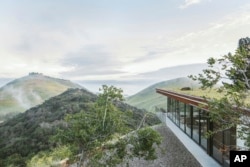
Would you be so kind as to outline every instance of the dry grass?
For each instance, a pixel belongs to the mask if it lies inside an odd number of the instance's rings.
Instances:
[[[179,89],[174,89],[170,91],[176,91],[174,92],[185,94],[199,97],[214,98],[220,99],[219,98],[223,97],[223,94],[219,93],[218,93],[216,89],[204,90],[197,88],[192,90],[186,91],[182,91]]]
[[[199,89],[195,89],[188,91],[182,91],[179,89],[171,89],[171,91],[176,91],[174,92],[185,94],[199,97],[214,98],[219,99],[226,95],[225,94],[217,92],[217,90],[216,89],[206,90]],[[249,108],[250,105],[250,92],[247,92],[247,96],[244,102]]]

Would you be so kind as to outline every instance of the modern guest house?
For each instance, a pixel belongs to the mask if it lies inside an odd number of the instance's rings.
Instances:
[[[175,124],[177,126],[196,143],[209,155],[213,158],[223,166],[229,166],[229,151],[239,149],[242,141],[236,138],[236,134],[237,132],[236,128],[227,129],[219,132],[210,137],[206,137],[206,133],[210,130],[216,130],[219,126],[209,120],[208,117],[209,112],[206,108],[206,101],[202,98],[184,94],[166,90],[160,89],[156,89],[156,92],[165,96],[166,96],[166,103],[167,101],[166,108],[167,106],[166,113],[167,117],[172,120]]]

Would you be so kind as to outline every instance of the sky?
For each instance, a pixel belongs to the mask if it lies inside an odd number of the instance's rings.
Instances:
[[[111,84],[123,88],[126,94],[132,94],[152,83],[168,79],[160,76],[152,82],[145,74],[159,71],[159,70],[180,65],[201,63],[205,63],[209,57],[219,57],[230,52],[234,52],[237,47],[239,38],[250,37],[250,0],[244,0],[52,0],[9,0],[0,2],[0,81],[10,78],[18,78],[26,75],[30,72],[38,72],[47,75],[71,80],[80,83],[94,92],[103,84]]]

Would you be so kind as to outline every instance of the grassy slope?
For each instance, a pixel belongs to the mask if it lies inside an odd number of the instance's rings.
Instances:
[[[24,159],[29,158],[26,156],[32,156],[38,152],[48,150],[52,146],[50,141],[49,143],[49,138],[53,135],[55,135],[55,130],[60,126],[65,125],[63,119],[65,115],[70,114],[79,113],[80,111],[89,112],[93,112],[92,107],[97,98],[96,95],[84,89],[70,89],[57,96],[53,97],[46,101],[42,104],[35,107],[31,108],[25,112],[18,115],[6,121],[0,125],[0,167],[1,165],[1,161],[6,160],[10,156],[15,156],[15,154],[20,154]],[[130,117],[127,122],[129,127],[135,129],[139,126],[144,114],[144,110],[141,110],[129,105],[122,102],[115,102],[116,109],[125,112],[129,112]],[[159,123],[158,117],[152,115],[145,120],[145,125],[153,125]]]
[[[157,94],[155,89],[158,88],[166,89],[171,90],[178,90],[178,91],[183,87],[190,87],[194,89],[196,89],[198,88],[198,84],[191,80],[187,78],[176,78],[178,79],[169,80],[158,83],[151,86],[145,89],[134,95],[127,98],[126,102],[131,105],[135,106],[142,109],[145,109],[152,112],[153,111],[155,110],[155,106],[156,107],[160,108],[161,107],[165,108],[166,104],[166,98],[158,93]],[[189,91],[184,91],[187,92]]]
[[[69,88],[78,88],[82,87],[78,85],[66,80],[58,79],[45,76],[41,75],[30,75],[32,76],[27,76],[13,81],[4,86],[5,87],[0,88],[0,116],[13,113],[17,113],[22,112],[29,108],[42,103],[44,101],[63,92]]]
[[[166,108],[166,97],[160,94],[156,93],[156,88],[159,88],[173,91],[184,94],[201,97],[212,98],[216,98],[218,99],[226,95],[219,93],[218,93],[216,88],[212,89],[202,90],[198,84],[198,83],[191,80],[192,79],[184,78],[176,78],[178,79],[169,80],[155,84],[149,87],[134,95],[127,98],[127,103],[136,107],[150,111],[155,111],[155,107],[160,108]],[[249,108],[250,104],[250,96],[248,93],[247,99],[246,97],[245,103]],[[179,90],[183,87],[190,87],[193,89],[189,91],[183,91]]]

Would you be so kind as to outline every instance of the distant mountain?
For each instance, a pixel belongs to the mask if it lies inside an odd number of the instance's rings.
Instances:
[[[109,85],[115,85],[115,86],[123,88],[124,92],[127,94],[132,95],[149,86],[159,82],[173,79],[182,77],[186,77],[189,75],[197,75],[202,72],[203,69],[207,69],[208,65],[205,63],[198,63],[196,64],[190,64],[175,66],[163,68],[160,69],[155,71],[148,72],[136,74],[131,78],[132,77],[125,78],[125,77],[121,80],[114,80],[110,79],[104,80],[77,80],[77,83],[79,83],[83,85],[94,92],[96,92],[100,86],[104,84]]]
[[[139,74],[138,77],[142,77],[150,79],[152,79],[157,82],[158,82],[159,78],[161,81],[163,80],[176,79],[174,78],[186,77],[189,75],[195,75],[201,73],[203,69],[205,69],[209,66],[205,63],[197,63],[195,64],[188,64],[175,66],[163,68],[160,69],[155,71],[144,73]]]
[[[69,88],[83,88],[79,85],[71,82],[67,80],[59,79],[46,76],[39,73],[30,73],[29,75],[15,80],[11,82],[0,88],[0,121],[4,116],[6,117],[20,113],[32,107],[42,103],[42,102],[65,91]]]
[[[160,88],[174,90],[179,90],[183,87],[189,87],[193,89],[199,87],[198,83],[186,77],[182,77],[184,78],[178,78],[165,81],[157,83],[144,89],[136,94],[127,98],[126,101],[127,103],[131,105],[142,109],[146,109],[148,111],[155,111],[155,107],[162,108],[160,107],[165,108],[166,106],[166,97],[163,96],[157,93],[156,92],[156,88]]]
[[[92,111],[93,105],[97,98],[96,95],[84,89],[69,89],[61,94],[47,100],[42,104],[32,108],[23,113],[21,113],[3,123],[0,123],[0,165],[5,162],[7,163],[8,159],[12,159],[18,157],[24,162],[30,156],[34,155],[40,151],[48,150],[49,148],[53,147],[53,143],[49,142],[50,136],[55,135],[56,129],[60,126],[65,125],[63,118],[67,114],[72,114],[77,113],[81,111],[88,112]],[[137,128],[140,123],[142,118],[145,111],[136,108],[122,102],[117,102],[117,101],[113,104],[120,110],[124,112],[129,112],[131,116],[129,120],[128,126],[133,128]],[[156,116],[150,116],[145,120],[145,125],[152,125],[159,122]]]

